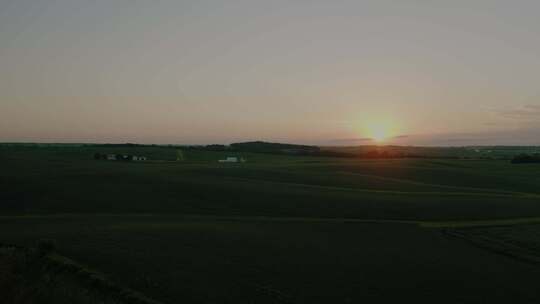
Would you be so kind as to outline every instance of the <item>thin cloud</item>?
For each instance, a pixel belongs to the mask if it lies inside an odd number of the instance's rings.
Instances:
[[[527,121],[536,120],[540,119],[540,105],[525,105],[518,108],[502,110],[496,112],[500,117],[508,119],[523,121]]]
[[[342,139],[337,139],[331,140],[331,142],[338,143],[351,143],[366,142],[373,141],[373,139],[371,138],[340,138]]]
[[[363,137],[365,138],[343,138],[331,140],[329,142],[337,144],[353,144],[368,143],[376,141],[372,138]],[[409,138],[409,135],[398,135],[400,136],[395,136],[389,139],[389,141]]]
[[[419,137],[414,136],[410,140],[414,145],[446,146],[466,146],[489,145],[540,145],[540,130],[533,128],[523,128],[521,129],[505,130],[473,133],[451,133],[426,135]]]

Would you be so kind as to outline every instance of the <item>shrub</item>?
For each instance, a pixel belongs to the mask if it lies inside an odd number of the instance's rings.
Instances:
[[[514,157],[511,161],[511,162],[515,164],[526,163],[540,163],[540,154],[536,153],[537,154],[521,154]]]
[[[39,255],[43,256],[51,253],[55,251],[56,249],[56,241],[51,239],[40,239],[37,243],[37,248]]]

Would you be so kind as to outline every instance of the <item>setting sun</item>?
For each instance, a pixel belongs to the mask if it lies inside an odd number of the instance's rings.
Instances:
[[[379,120],[381,121],[373,121],[367,122],[363,128],[362,132],[363,136],[369,138],[378,143],[384,142],[389,140],[397,135],[397,129],[394,123],[391,121]]]
[[[368,128],[368,136],[374,140],[374,141],[381,142],[386,140],[391,137],[391,132],[388,126],[386,126],[381,124],[379,125],[373,125],[369,127]]]

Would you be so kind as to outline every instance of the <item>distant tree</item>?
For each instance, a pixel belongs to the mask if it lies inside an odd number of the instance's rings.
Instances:
[[[536,153],[537,154],[520,154],[514,157],[511,161],[511,163],[515,164],[530,163],[540,163],[540,154]]]
[[[321,150],[319,147],[315,146],[300,145],[292,144],[274,143],[258,141],[251,142],[235,143],[230,145],[231,149],[238,151],[245,152],[268,153],[280,154],[303,155],[317,155]]]
[[[374,150],[370,151],[369,151],[365,153],[364,153],[363,157],[366,158],[379,158],[380,156],[379,152]]]
[[[227,146],[223,145],[216,144],[206,145],[205,148],[206,150],[215,151],[225,151],[227,150]]]
[[[102,159],[102,155],[99,153],[95,153],[94,155],[94,159],[98,160],[101,159]]]

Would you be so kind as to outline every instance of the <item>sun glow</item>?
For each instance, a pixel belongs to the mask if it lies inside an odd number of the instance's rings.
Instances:
[[[403,131],[399,123],[399,119],[390,113],[363,113],[353,118],[354,123],[350,124],[352,136],[357,136],[360,140],[359,142],[363,144],[371,144],[382,145],[391,144],[395,142],[400,142],[398,139],[402,137],[400,136]]]
[[[366,123],[363,134],[377,143],[381,143],[386,142],[390,140],[397,135],[397,130],[394,123],[390,121],[379,121]]]
[[[370,132],[370,137],[374,140],[378,142],[381,142],[389,138],[389,135],[386,129],[379,126],[375,126]]]

